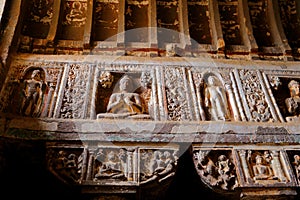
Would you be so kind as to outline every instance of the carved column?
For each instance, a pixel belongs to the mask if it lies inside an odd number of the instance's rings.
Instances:
[[[250,174],[248,163],[246,159],[247,154],[246,150],[241,150],[239,151],[238,151],[240,159],[241,159],[241,165],[244,172],[244,175],[247,183],[253,182],[252,181]]]
[[[226,85],[225,83],[225,87],[228,93],[229,99],[230,104],[233,112],[235,122],[236,121],[240,121],[240,119],[238,109],[236,105],[236,103],[233,92],[231,85],[227,83]]]
[[[281,182],[286,182],[287,180],[282,169],[282,167],[279,156],[279,151],[272,151],[271,150],[273,159],[271,165],[273,167],[274,175],[278,177],[279,178]]]

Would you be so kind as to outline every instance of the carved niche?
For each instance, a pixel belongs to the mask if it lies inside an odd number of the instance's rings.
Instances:
[[[117,72],[101,71],[98,80],[98,84],[96,94],[95,105],[96,109],[97,119],[101,119],[106,118],[110,119],[114,118],[125,119],[123,118],[132,119],[150,119],[151,117],[149,113],[153,112],[151,100],[151,85],[152,85],[150,72],[134,73],[121,73]]]
[[[288,168],[285,157],[284,153],[280,151],[276,150],[238,150],[238,153],[243,173],[242,177],[243,177],[242,183],[246,185],[281,185],[292,184],[292,180],[288,172]]]
[[[50,171],[52,173],[58,178],[62,181],[66,183],[80,183],[83,178],[84,162],[85,164],[86,152],[81,148],[50,148],[46,155],[47,157],[47,164],[48,168]]]
[[[195,149],[193,152],[193,158],[196,169],[202,181],[211,188],[216,190],[220,190],[233,191],[238,185],[236,173],[236,169],[235,165],[233,161],[232,154],[230,150],[204,150],[206,149],[201,150]]]
[[[298,185],[300,185],[300,150],[298,149],[292,149],[294,150],[288,149],[286,152],[288,157],[289,165],[287,165],[287,166],[291,173],[289,174],[292,176],[292,180]]]
[[[41,67],[37,66],[17,65],[11,72],[11,79],[6,82],[5,89],[2,94],[4,96],[1,100],[3,112],[8,113],[17,114],[22,116],[33,117],[48,117],[52,116],[55,103],[55,93],[57,93],[57,82],[61,80],[59,80],[60,70],[54,67]]]
[[[227,121],[231,120],[231,110],[233,109],[231,103],[233,102],[229,102],[228,93],[228,88],[224,85],[220,75],[215,73],[210,72],[206,72],[202,74],[197,73],[193,74],[194,82],[196,90],[197,102],[198,103],[201,120],[222,121]]]
[[[168,179],[170,177],[174,176],[176,170],[177,164],[177,162],[179,158],[178,152],[177,150],[163,149],[140,149],[140,177],[139,179],[141,184],[143,184],[154,181],[161,182]]]
[[[275,98],[280,111],[284,118],[285,118],[286,122],[298,122],[300,119],[299,114],[300,116],[300,95],[299,84],[300,79],[298,78],[291,78],[285,77],[271,76],[270,79],[271,84],[272,88],[272,92]]]

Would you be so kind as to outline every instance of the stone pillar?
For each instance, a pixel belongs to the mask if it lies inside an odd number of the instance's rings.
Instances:
[[[279,151],[274,151],[270,152],[272,153],[272,159],[273,157],[271,164],[275,176],[278,177],[281,182],[286,182],[287,180],[282,169],[282,168],[279,158]]]
[[[239,153],[239,155],[241,159],[242,169],[243,169],[245,178],[247,183],[253,182],[250,180],[252,180],[250,174],[249,168],[248,165],[246,158],[246,150],[240,150]]]

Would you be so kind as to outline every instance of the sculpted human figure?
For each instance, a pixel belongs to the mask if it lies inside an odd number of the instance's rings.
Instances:
[[[143,114],[143,110],[141,98],[140,98],[139,94],[132,92],[133,81],[127,74],[120,79],[119,84],[119,91],[111,95],[108,104],[106,113],[101,113],[97,115],[97,118],[110,117],[116,117],[125,118],[131,116],[133,119],[135,115],[135,118],[149,118],[149,115],[147,115]]]
[[[130,114],[142,113],[142,107],[141,100],[138,94],[136,93],[131,92],[131,88],[133,83],[129,76],[125,75],[121,79],[119,83],[120,92],[112,94],[109,101],[107,108],[107,112],[114,113],[132,113]]]
[[[225,91],[223,87],[218,85],[217,82],[216,77],[212,76],[209,76],[207,80],[208,81],[207,86],[205,89],[205,97],[204,101],[205,105],[208,109],[211,116],[211,120],[216,120],[214,121],[220,120],[224,121],[229,118],[228,117],[228,111],[227,100]]]
[[[295,81],[296,80],[291,80],[288,85],[288,87],[290,91],[290,97],[285,100],[286,107],[289,114],[296,117],[299,116],[300,112],[300,106],[299,108],[300,102],[300,97],[299,86],[299,82]],[[287,120],[289,119],[288,117]]]
[[[255,165],[253,167],[254,176],[254,180],[268,180],[275,179],[275,178],[272,171],[271,167],[263,162],[264,160],[262,156],[261,155],[257,155],[255,159]]]
[[[38,70],[33,70],[32,75],[31,73],[31,78],[24,81],[23,96],[24,94],[23,101],[21,107],[21,114],[24,115],[28,116],[32,116],[38,112],[39,108],[41,102],[37,101],[42,97],[42,87],[43,83],[40,79],[40,71]]]

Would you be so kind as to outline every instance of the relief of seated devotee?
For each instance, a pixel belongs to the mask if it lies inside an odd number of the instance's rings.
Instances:
[[[97,114],[97,119],[104,118],[122,118],[143,119],[149,119],[151,115],[145,114],[143,112],[142,101],[139,95],[139,94],[133,92],[133,80],[127,75],[125,75],[120,79],[119,84],[119,91],[112,94],[110,97],[107,107],[107,112],[105,113],[101,113]]]
[[[273,180],[277,179],[276,175],[275,177],[269,163],[264,162],[265,160],[262,155],[257,155],[255,158],[255,165],[253,166],[254,180]]]
[[[285,104],[288,112],[291,116],[286,117],[287,122],[292,121],[299,120],[300,108],[300,95],[299,86],[299,82],[294,80],[291,80],[288,85],[288,86],[290,93],[290,97],[286,98],[285,100]]]

